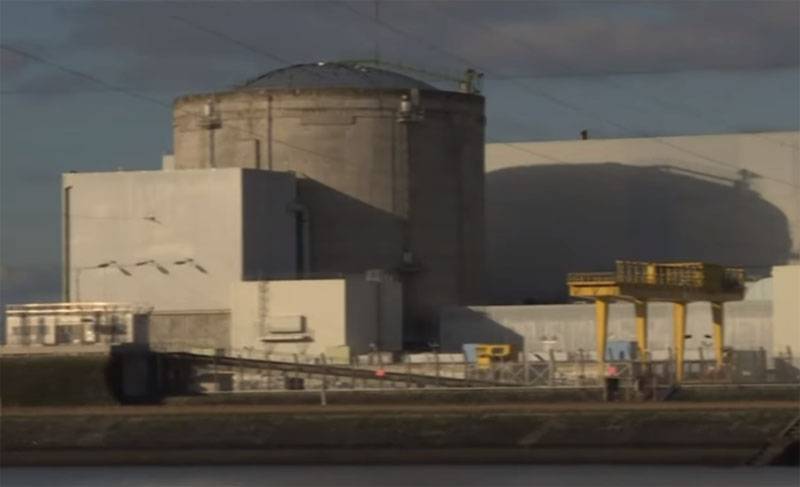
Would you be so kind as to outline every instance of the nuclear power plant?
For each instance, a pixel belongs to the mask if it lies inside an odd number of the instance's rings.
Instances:
[[[183,347],[244,348],[290,353],[326,353],[335,356],[427,346],[438,339],[438,317],[444,307],[482,303],[484,252],[484,99],[467,79],[460,91],[445,91],[398,73],[357,64],[321,63],[294,66],[269,72],[230,91],[185,95],[174,101],[174,154],[164,155],[162,170],[67,174],[63,178],[64,302],[100,303],[93,312],[124,312],[119,322],[130,322],[132,314],[146,315],[148,324],[137,336],[149,343],[180,343]],[[60,343],[87,340],[79,322],[72,331],[61,321],[39,335],[27,333],[27,343]],[[88,311],[85,307],[71,311],[78,323]],[[93,333],[91,340],[108,340]],[[19,320],[10,314],[11,327]]]
[[[7,313],[7,344],[15,346],[136,342],[182,350],[240,350],[346,359],[367,353],[430,350],[459,354],[467,343],[499,343],[538,354],[553,350],[568,354],[593,347],[593,309],[566,296],[568,272],[608,270],[615,260],[709,262],[744,268],[750,279],[743,301],[727,303],[725,345],[743,349],[763,348],[775,356],[800,347],[797,332],[797,265],[800,239],[796,132],[626,139],[594,139],[585,129],[572,141],[485,144],[485,101],[476,86],[480,75],[468,69],[457,90],[448,91],[375,65],[334,62],[296,65],[268,72],[231,90],[180,96],[173,106],[173,153],[164,155],[161,170],[64,174],[62,189],[64,303],[9,306]],[[653,356],[668,357],[671,337],[663,303],[652,303],[653,331],[648,339]],[[611,306],[610,339],[630,340],[629,303]],[[688,307],[689,328],[707,328],[711,320],[707,303]],[[704,333],[687,334],[689,355],[708,345]]]

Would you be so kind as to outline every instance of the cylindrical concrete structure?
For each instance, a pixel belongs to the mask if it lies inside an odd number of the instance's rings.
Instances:
[[[175,169],[236,166],[298,173],[298,201],[309,210],[312,273],[358,273],[374,268],[398,273],[404,284],[406,336],[411,342],[433,338],[440,308],[447,305],[480,303],[484,244],[484,98],[478,95],[444,91],[400,74],[379,69],[333,63],[294,66],[266,74],[233,91],[183,96],[176,100],[174,115]]]

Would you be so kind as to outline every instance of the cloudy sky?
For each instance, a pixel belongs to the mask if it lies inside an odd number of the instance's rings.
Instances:
[[[162,154],[171,152],[170,102],[181,93],[228,88],[271,69],[294,63],[350,59],[379,59],[420,70],[416,75],[445,89],[469,66],[485,72],[489,140],[512,141],[575,138],[582,128],[597,138],[800,129],[800,1],[708,1],[410,2],[20,2],[1,0],[0,5],[0,198],[2,277],[2,303],[58,299],[60,268],[59,180],[61,172],[159,168]]]

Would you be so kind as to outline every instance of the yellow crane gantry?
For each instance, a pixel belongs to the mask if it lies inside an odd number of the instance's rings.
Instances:
[[[614,272],[572,273],[568,275],[567,283],[571,297],[595,299],[597,357],[601,376],[604,370],[608,323],[608,306],[611,301],[620,300],[632,302],[635,308],[637,341],[640,359],[649,362],[647,315],[647,303],[651,301],[673,302],[673,333],[676,356],[675,381],[683,381],[684,356],[686,332],[686,307],[689,302],[706,301],[711,303],[712,311],[713,335],[716,363],[719,369],[723,364],[724,325],[723,302],[742,300],[744,295],[744,271],[740,268],[733,268],[700,262],[644,262],[619,260],[616,264]]]

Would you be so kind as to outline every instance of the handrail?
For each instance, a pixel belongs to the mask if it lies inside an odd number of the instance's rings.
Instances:
[[[694,288],[712,291],[740,291],[744,288],[745,274],[743,268],[728,268],[713,264],[697,262],[662,263],[631,261],[616,261],[615,272],[594,272],[570,273],[567,277],[567,284],[576,285],[584,284],[589,285],[600,282],[612,282],[616,284],[625,284],[666,287]]]

